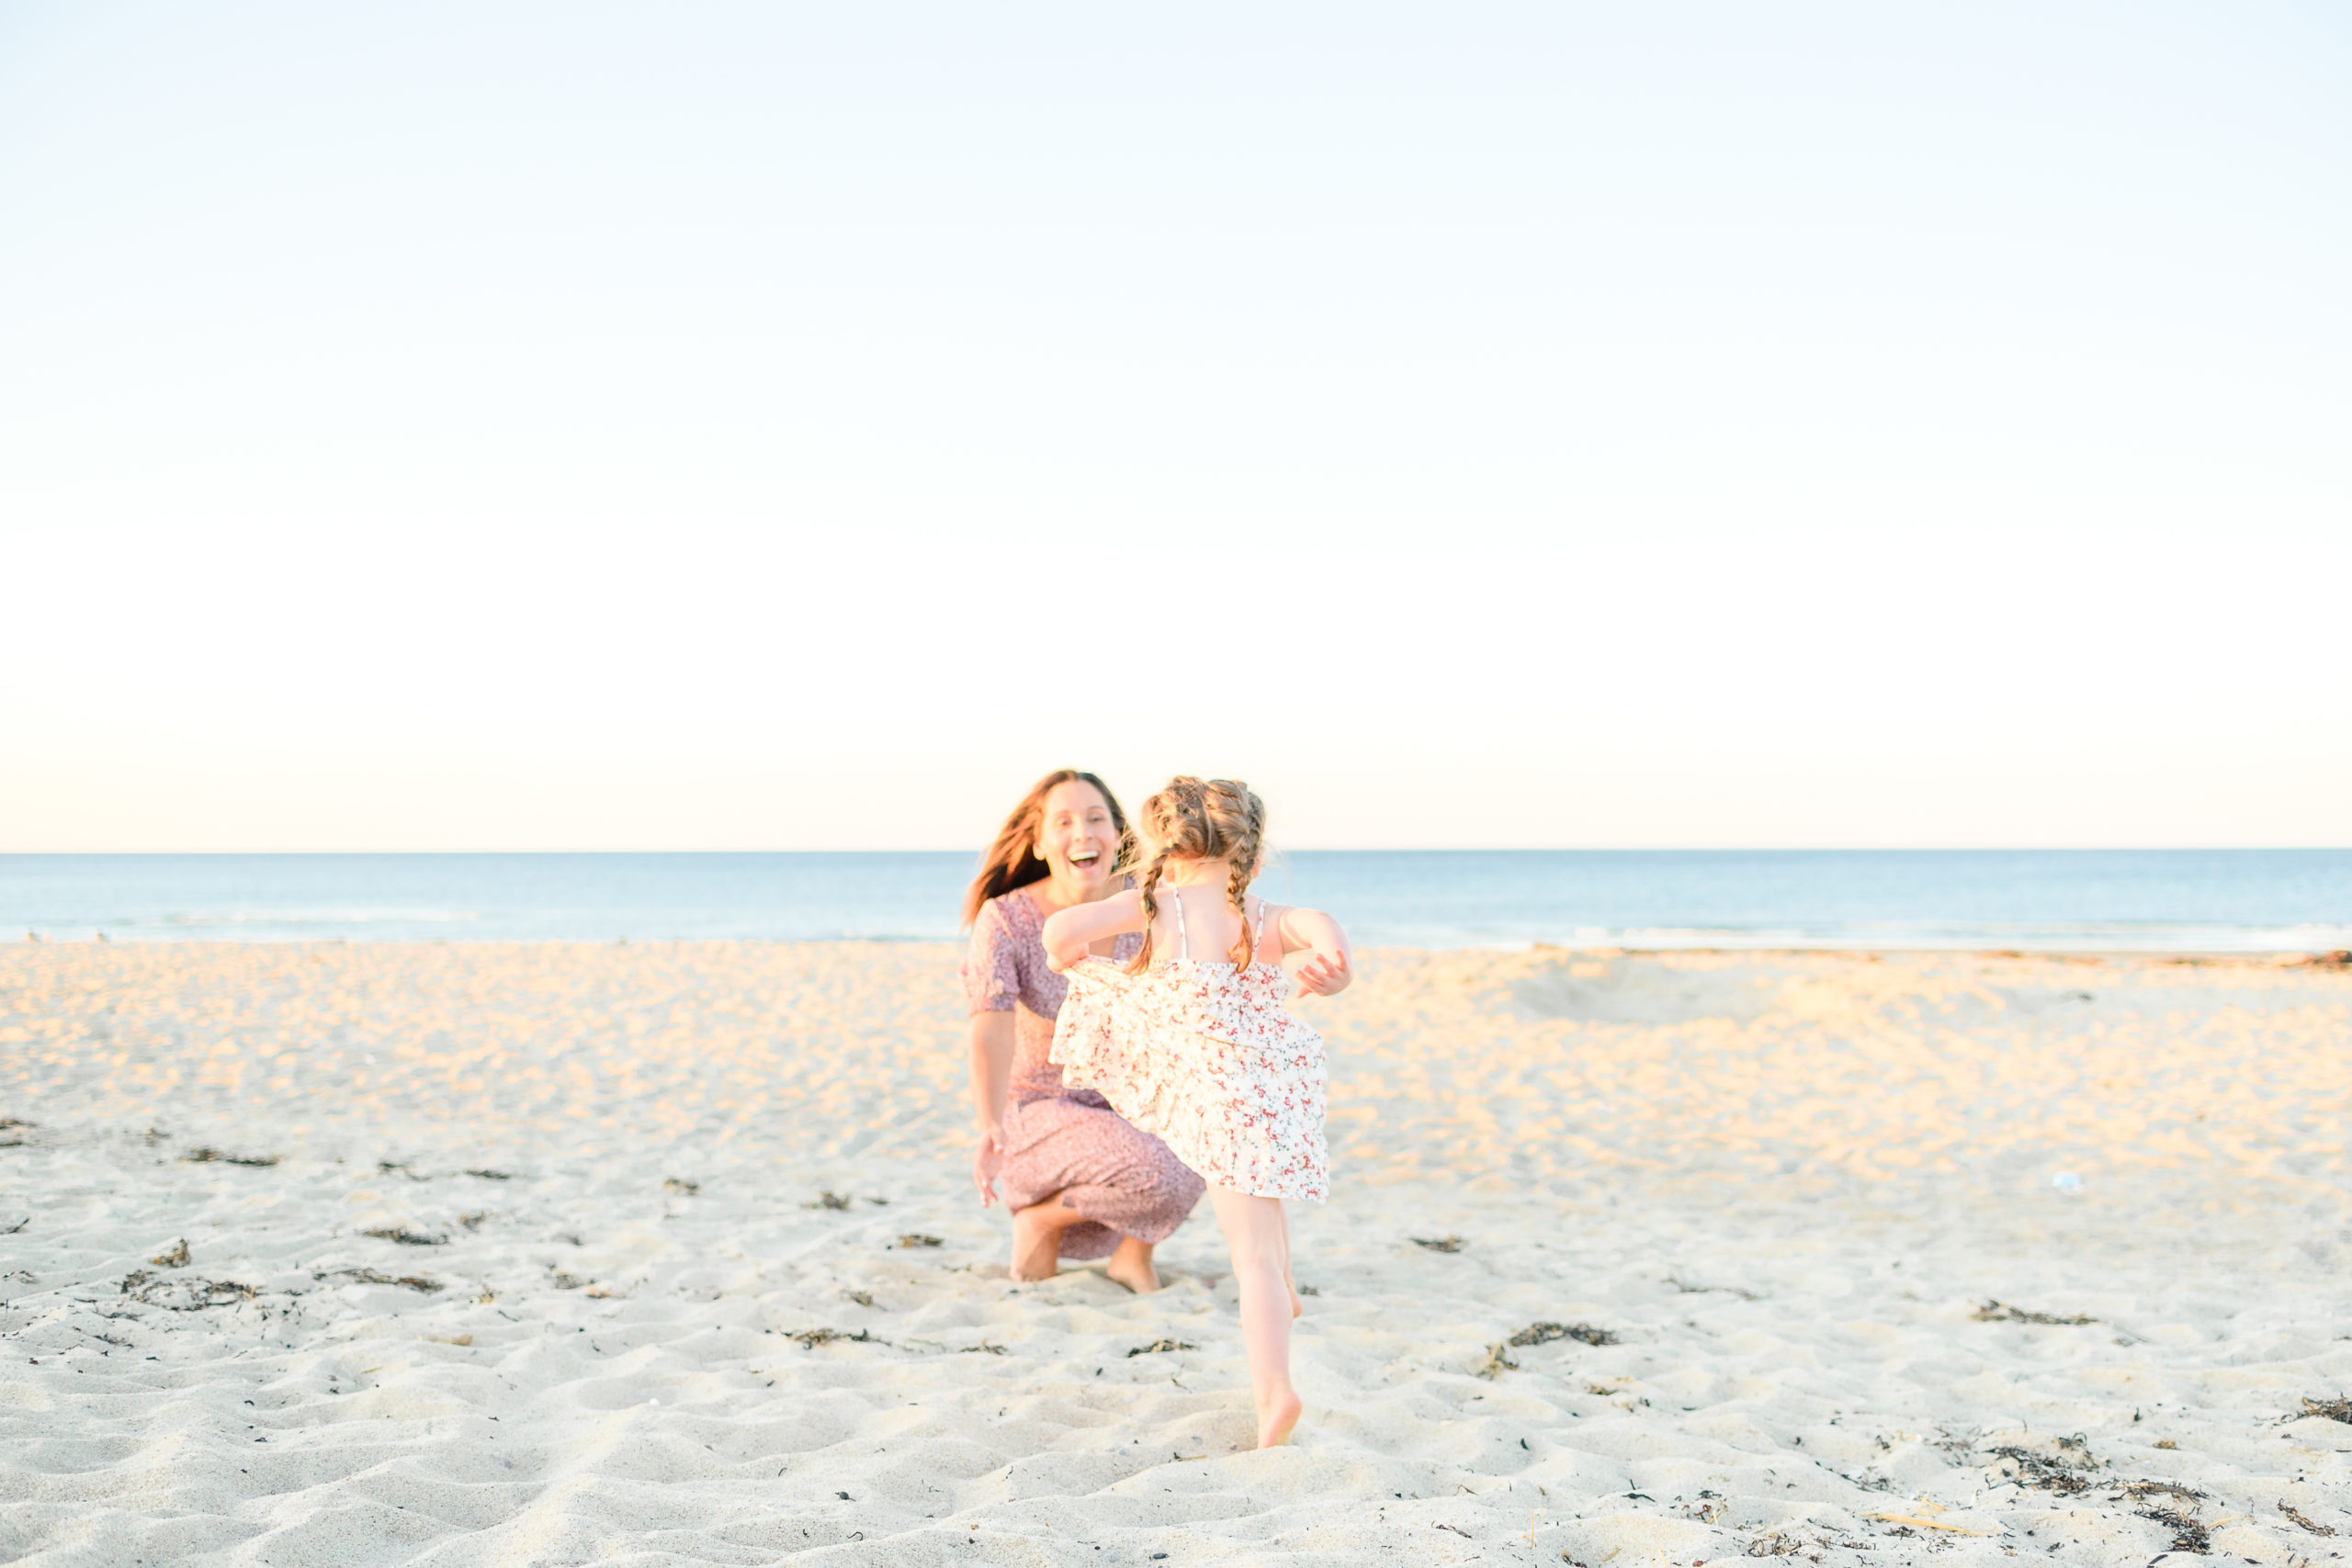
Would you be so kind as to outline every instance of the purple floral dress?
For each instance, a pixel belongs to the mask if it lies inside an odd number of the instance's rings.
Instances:
[[[1068,982],[1048,968],[1042,941],[1043,916],[1024,891],[1017,889],[982,906],[961,973],[970,1011],[1012,1010],[1015,1013],[1015,1045],[1004,1124],[1007,1146],[999,1179],[999,1191],[1012,1210],[1030,1206],[1055,1193],[1086,1218],[1060,1232],[1059,1256],[1081,1260],[1107,1257],[1126,1235],[1155,1245],[1173,1232],[1202,1197],[1206,1185],[1159,1140],[1122,1119],[1100,1092],[1067,1086],[1049,1055]],[[1114,960],[1124,964],[1140,949],[1139,932],[1118,937]]]

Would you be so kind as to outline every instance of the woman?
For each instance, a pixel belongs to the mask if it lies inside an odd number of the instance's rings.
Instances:
[[[971,1013],[970,1069],[979,1134],[972,1172],[984,1207],[995,1201],[997,1181],[1014,1221],[1011,1274],[1024,1281],[1052,1277],[1059,1258],[1110,1258],[1106,1273],[1139,1294],[1159,1289],[1152,1251],[1192,1212],[1205,1185],[1157,1138],[1130,1126],[1096,1091],[1066,1088],[1048,1054],[1068,982],[1048,967],[1040,932],[1046,918],[1062,908],[1100,899],[1125,884],[1117,867],[1128,828],[1110,789],[1093,773],[1065,769],[1047,774],[1007,818],[967,895],[963,917],[974,934],[962,974]],[[1140,937],[1130,932],[1096,945],[1101,954],[1125,962],[1139,949]]]

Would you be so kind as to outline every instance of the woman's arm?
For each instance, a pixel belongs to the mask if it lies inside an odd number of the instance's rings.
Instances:
[[[1050,968],[1058,974],[1086,958],[1091,943],[1125,932],[1144,930],[1140,893],[1127,889],[1093,903],[1073,906],[1057,912],[1045,921],[1041,936]]]
[[[1333,918],[1320,910],[1295,908],[1283,910],[1276,919],[1276,928],[1284,955],[1304,949],[1313,950],[1297,973],[1297,982],[1302,991],[1321,995],[1333,995],[1345,988],[1352,979],[1351,951],[1344,931]]]
[[[1002,1160],[1004,1138],[1003,1121],[1015,1043],[1014,1013],[1011,1010],[985,1010],[972,1015],[969,1045],[969,1069],[978,1139],[972,1172],[984,1208],[995,1201],[993,1183]]]

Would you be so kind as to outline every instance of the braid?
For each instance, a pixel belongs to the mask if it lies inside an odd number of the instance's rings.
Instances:
[[[1157,845],[1143,870],[1140,889],[1141,905],[1144,916],[1144,930],[1141,948],[1127,967],[1127,974],[1140,974],[1148,968],[1155,946],[1154,930],[1158,909],[1155,895],[1156,886],[1162,875],[1167,852],[1164,845]]]
[[[1230,865],[1227,886],[1228,900],[1240,920],[1240,931],[1229,954],[1238,968],[1247,968],[1253,959],[1256,943],[1247,915],[1245,896],[1250,878],[1250,868],[1237,858]]]
[[[1170,856],[1189,860],[1225,860],[1229,866],[1226,896],[1240,921],[1240,934],[1230,952],[1237,967],[1247,967],[1254,955],[1256,938],[1247,916],[1246,893],[1260,860],[1265,811],[1261,800],[1241,782],[1180,775],[1143,804],[1140,819],[1152,852],[1143,870],[1140,892],[1145,921],[1144,944],[1129,973],[1142,973],[1151,962],[1158,907],[1155,891]]]
[[[1204,790],[1204,809],[1210,830],[1212,853],[1228,863],[1227,897],[1240,923],[1240,932],[1231,954],[1236,966],[1246,968],[1254,957],[1255,937],[1247,916],[1245,894],[1260,860],[1265,813],[1262,801],[1239,780],[1210,780]]]

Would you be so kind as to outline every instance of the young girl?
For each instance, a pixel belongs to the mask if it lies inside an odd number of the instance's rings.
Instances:
[[[1136,888],[1054,913],[1041,933],[1050,966],[1069,976],[1050,1055],[1069,1083],[1093,1086],[1135,1126],[1157,1135],[1209,1184],[1212,1202],[1231,1250],[1262,1449],[1285,1443],[1302,1411],[1288,1369],[1289,1325],[1302,1305],[1291,1280],[1284,1200],[1324,1201],[1329,1182],[1323,1131],[1327,1066],[1321,1037],[1282,1007],[1289,986],[1280,964],[1285,953],[1311,950],[1297,975],[1302,990],[1330,996],[1351,980],[1350,947],[1339,924],[1321,911],[1270,906],[1247,892],[1260,867],[1265,808],[1241,783],[1179,776],[1143,804],[1139,827],[1148,852]],[[1126,966],[1087,956],[1090,942],[1139,930],[1142,950]]]

